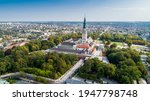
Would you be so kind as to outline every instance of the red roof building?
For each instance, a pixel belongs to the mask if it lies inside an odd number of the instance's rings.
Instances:
[[[16,47],[19,46],[23,46],[27,43],[30,43],[28,42],[23,42],[19,43],[7,46],[5,49],[5,51],[9,49],[11,49],[16,46]]]
[[[77,48],[89,49],[90,47],[90,45],[86,43],[82,43],[84,44],[79,44],[78,43]]]

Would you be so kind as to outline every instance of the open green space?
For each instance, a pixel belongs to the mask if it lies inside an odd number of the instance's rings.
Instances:
[[[111,44],[116,44],[118,46],[123,46],[125,45],[121,42],[111,42]]]

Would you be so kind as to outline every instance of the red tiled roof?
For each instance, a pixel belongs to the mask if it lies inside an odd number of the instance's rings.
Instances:
[[[20,43],[19,43],[12,45],[6,47],[6,51],[8,49],[12,49],[15,45],[16,47],[19,46],[23,46],[27,43],[29,42],[22,42]]]
[[[76,48],[84,48],[88,49],[90,47],[89,44],[80,44],[76,46],[78,47]]]

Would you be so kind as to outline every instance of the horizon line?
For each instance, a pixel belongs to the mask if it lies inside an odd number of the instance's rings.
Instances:
[[[21,21],[17,20],[19,21],[15,20],[17,21],[0,21],[1,22],[84,22],[80,20],[75,21],[71,20],[73,21],[69,20],[71,21],[67,20],[61,20],[47,21],[39,21],[41,20],[38,21],[34,20],[36,21],[32,20],[31,21],[29,20],[30,21],[24,20],[26,21]],[[94,21],[90,20],[88,22],[87,20],[87,24],[89,22],[150,22],[150,21],[141,21],[143,20],[139,21],[141,20],[137,21],[131,21],[133,20],[125,21],[116,21],[118,20],[114,21],[109,20],[111,21],[96,21],[92,20]]]

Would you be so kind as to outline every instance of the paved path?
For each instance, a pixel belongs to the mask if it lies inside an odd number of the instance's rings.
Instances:
[[[20,73],[21,72],[17,72],[15,73],[11,73],[3,75],[0,76],[0,78],[6,78],[14,76],[18,76]]]
[[[70,70],[66,72],[63,76],[56,80],[56,83],[64,83],[67,79],[73,75],[75,71],[81,67],[83,65],[84,61],[83,59],[80,59]]]
[[[150,84],[150,71],[148,71],[148,84]]]
[[[102,60],[104,62],[109,64],[109,61],[107,57],[103,57]]]

